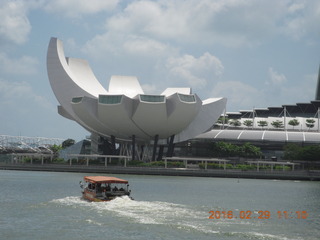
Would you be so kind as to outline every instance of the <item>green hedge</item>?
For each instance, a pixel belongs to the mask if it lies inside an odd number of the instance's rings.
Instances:
[[[283,170],[283,166],[275,166],[275,168],[273,169],[278,170]],[[287,166],[284,166],[284,170],[287,171],[291,170],[291,167]]]
[[[239,169],[243,171],[254,170],[256,169],[256,166],[252,165],[251,166],[246,164],[239,164],[235,166],[235,169]]]

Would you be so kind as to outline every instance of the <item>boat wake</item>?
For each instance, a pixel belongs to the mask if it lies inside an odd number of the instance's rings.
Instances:
[[[158,201],[138,201],[130,199],[128,196],[123,196],[107,202],[90,202],[86,201],[79,197],[64,197],[66,198],[52,200],[51,202],[59,204],[66,206],[71,206],[77,208],[81,207],[88,208],[95,211],[100,214],[106,213],[114,215],[124,219],[130,219],[130,221],[147,224],[165,224],[176,223],[176,219],[203,219],[207,217],[208,214],[197,211],[191,209],[184,205]]]
[[[88,202],[79,197],[68,197],[52,200],[51,203],[76,208],[82,208],[91,212],[96,212],[98,216],[110,216],[115,217],[120,221],[132,223],[167,226],[173,229],[189,232],[201,232],[206,235],[211,234],[219,236],[223,239],[251,239],[278,240],[288,240],[288,237],[258,232],[251,232],[252,228],[260,229],[258,228],[261,227],[261,222],[247,221],[243,221],[239,219],[235,220],[225,219],[221,219],[213,221],[208,219],[208,214],[207,209],[194,209],[190,206],[160,201],[138,201],[130,199],[128,196],[123,196],[108,202]],[[96,219],[91,214],[91,219],[84,220],[88,223],[101,226],[105,224]],[[246,228],[251,231],[233,231],[236,229],[241,229]],[[235,229],[232,231],[229,229]],[[301,240],[299,238],[294,239]]]

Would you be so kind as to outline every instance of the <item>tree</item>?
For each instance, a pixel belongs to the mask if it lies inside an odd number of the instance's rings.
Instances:
[[[268,126],[268,122],[266,121],[261,120],[261,121],[256,122],[258,123],[258,126],[262,127],[262,128],[266,126]]]
[[[53,144],[55,145],[50,146],[50,150],[55,154],[63,148],[61,147],[63,146],[59,145]]]
[[[238,146],[234,144],[223,142],[215,142],[212,149],[213,153],[213,156],[222,157],[228,157],[239,156],[243,157],[250,158],[260,157],[262,154],[261,149],[255,146],[250,143],[244,143],[243,145],[239,146]]]
[[[314,127],[315,120],[313,119],[306,119],[306,125],[309,129]]]
[[[233,125],[235,127],[241,126],[241,122],[239,120],[235,119],[231,120],[230,120],[229,124],[230,122],[230,125]]]
[[[253,125],[253,121],[251,120],[246,120],[243,122],[243,126],[244,125],[247,127],[252,127]]]
[[[284,159],[289,160],[299,160],[312,161],[316,161],[320,159],[320,146],[316,145],[307,146],[303,146],[303,147],[296,144],[289,144],[284,147]]]
[[[217,123],[222,124],[228,124],[229,120],[227,117],[225,117],[221,116],[220,118],[219,116],[219,120],[218,118]]]
[[[240,148],[241,154],[243,157],[250,158],[259,157],[263,154],[262,153],[259,147],[257,147],[247,142],[248,143],[244,143]]]
[[[275,128],[283,128],[284,126],[282,121],[278,120],[274,121],[270,124]]]
[[[62,147],[63,149],[73,145],[75,144],[75,140],[71,139],[68,139],[62,142]]]
[[[284,154],[283,159],[288,160],[297,160],[299,155],[302,150],[301,146],[300,146],[296,144],[288,144],[284,146]]]
[[[292,128],[295,129],[293,128],[301,123],[296,119],[293,119],[289,121],[288,124],[294,127]]]
[[[233,144],[224,142],[215,142],[213,146],[213,153],[215,156],[222,157],[227,157],[239,155],[239,147]]]

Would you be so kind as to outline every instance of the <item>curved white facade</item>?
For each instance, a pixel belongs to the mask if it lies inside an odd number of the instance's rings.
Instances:
[[[78,123],[89,131],[105,137],[113,136],[122,139],[131,139],[133,134],[137,140],[148,141],[152,140],[156,135],[161,139],[166,139],[175,134],[175,142],[185,141],[198,135],[208,130],[217,120],[225,108],[226,104],[226,98],[213,98],[202,101],[196,94],[192,94],[190,88],[169,88],[165,90],[159,95],[149,95],[144,93],[137,78],[130,76],[112,76],[109,85],[108,92],[99,82],[94,75],[87,61],[81,59],[69,58],[65,58],[62,43],[58,38],[51,38],[48,49],[47,56],[47,68],[49,80],[54,93],[60,104],[58,108],[59,114]]]

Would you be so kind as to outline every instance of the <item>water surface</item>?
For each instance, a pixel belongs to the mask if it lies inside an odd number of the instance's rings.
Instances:
[[[320,233],[320,182],[298,181],[210,178],[159,176],[127,175],[111,175],[129,180],[134,200],[124,197],[109,202],[95,203],[84,201],[80,196],[79,181],[86,175],[95,174],[12,171],[4,171],[0,172],[0,180],[2,192],[0,196],[0,231],[2,238],[8,240],[19,239],[87,239],[94,238],[117,239],[212,239],[232,240],[253,239],[272,239],[287,240],[291,239],[308,240],[319,239]],[[219,219],[209,219],[210,211],[232,213],[232,218],[222,214]],[[297,213],[306,211],[308,215],[307,219],[298,218]],[[250,219],[243,219],[243,213],[250,211]],[[284,211],[287,211],[288,219],[284,219]],[[265,211],[271,215],[266,219]],[[283,214],[279,220],[278,211]],[[258,219],[261,214],[264,219]]]

